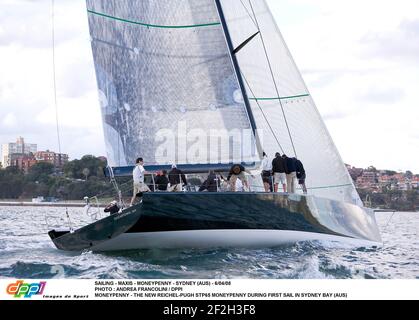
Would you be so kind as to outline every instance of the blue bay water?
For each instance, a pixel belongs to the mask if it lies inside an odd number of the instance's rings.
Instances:
[[[0,278],[80,278],[87,279],[98,278],[102,279],[111,278],[182,278],[283,279],[316,279],[320,278],[343,279],[347,278],[364,279],[376,278],[381,279],[419,279],[419,213],[396,212],[387,226],[392,213],[377,213],[377,220],[382,232],[384,246],[380,248],[355,248],[330,242],[304,242],[282,247],[256,250],[244,249],[168,250],[140,250],[127,252],[105,253],[84,252],[80,254],[68,253],[57,250],[48,237],[46,217],[50,226],[66,225],[65,208],[17,207],[0,207]],[[90,221],[81,208],[69,208],[72,223],[81,225]]]

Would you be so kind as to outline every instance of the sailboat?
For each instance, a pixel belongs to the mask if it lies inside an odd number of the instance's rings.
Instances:
[[[76,230],[51,230],[49,234],[57,249],[73,251],[89,250],[104,251],[154,248],[269,247],[309,240],[327,240],[364,245],[380,245],[381,239],[373,211],[364,207],[342,160],[287,47],[265,0],[176,0],[164,1],[142,0],[87,0],[87,9],[109,167],[107,173],[114,182],[116,176],[131,176],[135,159],[142,156],[148,174],[169,168],[174,163],[186,174],[203,174],[210,170],[226,175],[233,164],[240,164],[253,174],[249,176],[250,190],[238,192],[145,192],[139,203]],[[307,179],[308,193],[265,192],[260,172],[262,151],[273,157],[276,152],[300,159],[304,162]]]

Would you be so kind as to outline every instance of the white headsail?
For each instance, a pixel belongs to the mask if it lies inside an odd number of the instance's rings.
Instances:
[[[276,152],[284,153],[288,156],[297,156],[304,164],[307,174],[307,184],[310,194],[351,203],[362,204],[355,189],[351,178],[335,146],[285,43],[265,0],[220,0],[234,46],[237,48],[253,35],[257,34],[236,54],[243,77],[247,86],[246,90],[250,100],[257,128],[264,131],[263,149],[272,158]]]

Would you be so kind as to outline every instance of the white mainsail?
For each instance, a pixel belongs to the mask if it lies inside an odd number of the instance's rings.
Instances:
[[[109,163],[114,166],[132,165],[137,157],[142,156],[148,164],[167,164],[173,162],[180,164],[228,164],[237,160],[241,162],[259,162],[251,122],[242,95],[236,73],[227,46],[217,10],[213,0],[87,0],[88,17],[106,140],[108,151]],[[252,132],[250,141],[245,141],[248,136],[237,139],[236,134],[245,136],[248,132]],[[214,140],[222,145],[211,145]]]
[[[351,178],[333,142],[295,63],[288,49],[265,0],[220,0],[234,46],[237,47],[257,32],[260,32],[242,48],[236,55],[247,86],[247,93],[250,99],[257,129],[264,132],[263,149],[272,158],[276,152],[284,153],[290,156],[297,156],[304,164],[307,175],[306,183],[309,189],[309,193],[318,196],[362,205]]]

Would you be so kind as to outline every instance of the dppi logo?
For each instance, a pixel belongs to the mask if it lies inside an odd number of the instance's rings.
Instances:
[[[23,296],[25,298],[30,298],[34,295],[42,295],[46,285],[46,282],[32,283],[26,283],[25,284],[23,280],[19,280],[15,283],[13,283],[8,285],[6,290],[8,294],[13,295],[14,295],[15,298],[19,298]]]

